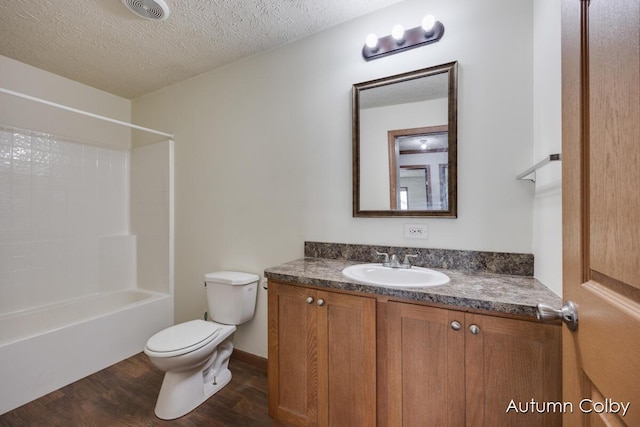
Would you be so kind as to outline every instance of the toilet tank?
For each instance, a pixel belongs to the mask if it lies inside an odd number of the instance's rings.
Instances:
[[[205,274],[205,282],[208,307],[208,314],[210,319],[219,323],[231,325],[239,325],[249,320],[253,317],[255,311],[257,292],[257,286],[259,279],[258,275],[247,273],[231,271],[220,271]]]

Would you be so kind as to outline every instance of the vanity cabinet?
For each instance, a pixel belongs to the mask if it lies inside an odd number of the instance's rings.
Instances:
[[[290,426],[374,426],[376,422],[376,299],[371,297],[350,295],[269,281],[268,302],[268,375],[269,413],[275,423]]]
[[[391,300],[386,296],[345,293],[270,280],[268,296],[268,382],[269,414],[275,425],[294,426],[415,426],[426,427],[561,426],[562,414],[546,403],[561,402],[561,327],[513,316],[471,313],[452,309]],[[546,413],[539,413],[538,408],[547,408]],[[538,404],[532,408],[532,399]]]
[[[386,381],[387,385],[386,404],[387,420],[381,424],[389,426],[561,426],[562,415],[551,410],[546,413],[507,411],[511,402],[525,404],[533,399],[542,407],[543,402],[561,402],[561,365],[560,326],[517,319],[476,314],[399,302],[387,302],[386,307]]]

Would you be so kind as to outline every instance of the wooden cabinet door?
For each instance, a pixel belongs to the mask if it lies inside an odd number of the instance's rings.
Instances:
[[[516,404],[530,402],[532,398],[539,402],[557,401],[561,400],[560,343],[560,328],[556,325],[546,325],[533,322],[467,313],[406,303],[388,302],[387,307],[387,395],[388,426],[480,426],[484,427],[503,426],[561,426],[562,414],[517,413],[512,410],[507,412],[511,399]]]
[[[418,426],[422,427],[461,426],[465,425],[464,313],[412,304],[389,302],[387,306],[387,359],[388,385],[387,394],[388,426]]]
[[[375,426],[376,422],[376,300],[372,298],[318,291],[316,305],[317,309],[318,337],[317,349],[318,355],[318,426]]]
[[[278,423],[289,426],[374,426],[376,421],[376,300],[372,298],[312,290],[302,287],[270,282],[268,297],[268,371],[269,415]]]
[[[533,427],[556,426],[562,425],[562,412],[554,407],[547,411],[544,402],[561,402],[561,331],[559,326],[542,324],[526,321],[474,314],[466,314],[465,346],[466,386],[466,426],[496,426]],[[526,408],[519,403],[530,405],[526,413],[517,408]],[[531,407],[532,398],[538,403],[535,407]],[[540,407],[546,413],[539,413]]]
[[[268,371],[269,415],[285,425],[298,426],[310,426],[317,425],[317,396],[318,374],[316,352],[317,354],[317,322],[315,305],[316,291],[299,287],[270,282],[268,296]]]

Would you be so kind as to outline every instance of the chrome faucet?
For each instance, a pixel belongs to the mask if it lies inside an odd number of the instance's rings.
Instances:
[[[377,256],[384,256],[384,258],[382,264],[383,266],[388,267],[390,266],[389,258],[389,254],[387,253],[383,253],[376,251],[375,252]]]
[[[409,258],[416,258],[419,256],[416,254],[405,254],[401,268],[405,268],[407,269],[411,268],[411,264],[410,263]]]
[[[384,256],[382,264],[384,267],[395,268],[408,269],[412,267],[410,263],[409,258],[417,258],[418,254],[405,254],[402,264],[399,261],[399,259],[396,254],[392,254],[390,259],[388,253],[382,253],[376,251],[376,255],[380,256]]]
[[[385,266],[392,268],[403,268],[399,261],[399,260],[396,254],[392,254],[391,257],[390,262]]]

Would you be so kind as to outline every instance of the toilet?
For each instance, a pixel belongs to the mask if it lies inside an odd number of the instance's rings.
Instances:
[[[233,350],[232,336],[237,326],[253,318],[256,302],[258,276],[254,274],[230,271],[221,271],[205,274],[205,282],[209,320],[193,320],[172,326],[153,335],[146,343],[144,351],[154,366],[166,372],[156,404],[155,413],[158,418],[168,420],[183,416],[197,407],[230,382],[232,374],[228,368],[229,358]]]

